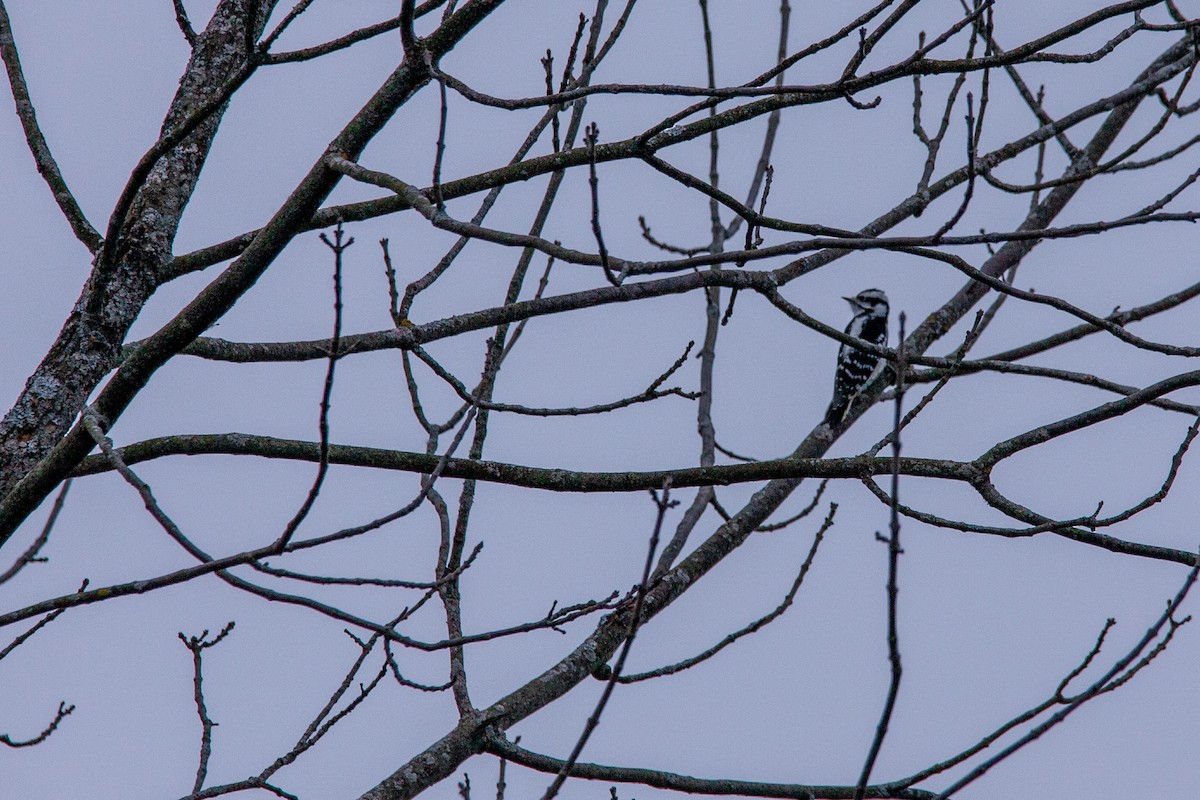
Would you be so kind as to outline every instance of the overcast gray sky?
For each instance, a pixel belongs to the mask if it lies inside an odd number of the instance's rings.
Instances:
[[[205,693],[216,727],[210,785],[254,775],[295,741],[359,652],[335,620],[244,595],[213,578],[70,611],[1,663],[0,732],[22,737],[40,730],[62,699],[78,707],[45,744],[0,752],[0,797],[179,798],[191,790],[198,742],[190,655],[175,637],[238,622],[227,641],[205,653]],[[791,612],[693,671],[618,689],[582,760],[716,777],[842,785],[857,780],[888,684],[885,605],[887,509],[856,481],[837,481],[825,493],[839,513]],[[1185,577],[1180,565],[1117,555],[1046,534],[1021,540],[966,534],[905,521],[899,609],[905,682],[874,780],[898,778],[953,754],[1048,695],[1091,647],[1106,618],[1118,618],[1101,660],[1106,667],[1138,639]],[[101,229],[133,165],[154,140],[189,53],[168,0],[12,0],[6,3],[41,126],[84,212]],[[235,96],[175,243],[178,255],[262,225],[401,57],[393,32],[312,63],[264,68]],[[638,580],[655,509],[645,494],[566,495],[481,484],[469,542],[486,546],[463,582],[468,633],[534,620],[550,608],[626,590]],[[1094,703],[961,794],[961,798],[1195,797],[1200,635],[1187,625],[1163,655],[1128,685]],[[871,112],[833,104],[786,111],[775,150],[772,216],[856,229],[909,196],[925,156],[912,133],[911,83],[899,82]],[[638,393],[704,332],[703,299],[696,293],[533,320],[497,385],[497,400],[541,406],[591,405]],[[91,266],[38,175],[10,104],[0,116],[0,338],[0,397],[15,399],[68,315]],[[825,411],[837,346],[746,292],[720,337],[714,419],[722,446],[763,459],[788,454]],[[234,431],[315,440],[324,362],[241,366],[178,356],[159,372],[110,433],[118,445],[167,434]],[[1158,488],[1190,420],[1147,407],[1018,457],[997,472],[1002,490],[1038,512],[1067,518],[1126,508]],[[41,563],[0,588],[0,612],[73,591],[160,574],[192,562],[154,523],[131,488],[111,473],[77,481]],[[138,466],[163,506],[202,548],[227,554],[272,540],[305,498],[314,465],[204,456],[163,459]],[[495,415],[485,457],[520,464],[596,471],[658,469],[696,464],[695,403],[671,397],[607,416],[553,419]],[[1195,228],[1176,223],[1043,243],[1022,264],[1017,286],[1059,296],[1098,315],[1148,302],[1197,281]],[[780,602],[812,541],[821,512],[788,530],[755,536],[638,635],[628,670],[641,671],[692,655]],[[453,699],[389,686],[276,780],[304,800],[356,798],[455,724]],[[906,435],[906,455],[971,459],[998,440],[1112,399],[1096,389],[988,374],[953,381]],[[443,69],[479,90],[514,98],[543,92],[540,56],[551,47],[560,66],[584,1],[510,0],[445,60]],[[329,252],[314,233],[299,236],[211,335],[242,342],[326,338],[332,323]],[[927,260],[879,250],[851,255],[785,288],[786,298],[838,329],[849,319],[841,296],[878,285],[915,326],[963,285],[961,273]],[[669,242],[706,244],[708,203],[633,162],[600,169],[605,243],[621,258],[659,258],[639,234],[638,215]],[[356,243],[345,255],[345,330],[359,333],[391,328],[378,239],[388,237],[402,284],[427,271],[455,239],[409,212],[349,226]],[[425,437],[411,416],[398,353],[386,350],[341,361],[331,414],[332,441],[422,452]],[[704,84],[700,13],[694,0],[644,0],[596,81]],[[428,580],[437,550],[437,518],[427,507],[369,540],[287,558],[292,570]],[[473,700],[483,708],[554,663],[595,627],[590,617],[566,629],[500,639],[468,649]],[[718,85],[741,84],[775,64],[778,0],[711,0]],[[541,109],[510,115],[472,106],[451,92],[444,174],[460,178],[505,163]],[[1178,34],[1140,35],[1099,64],[1028,66],[1056,115],[1124,86]],[[413,474],[335,468],[302,532],[314,536],[380,516],[415,496]],[[473,244],[453,271],[413,307],[416,323],[500,303],[516,252]],[[428,184],[437,132],[436,86],[419,94],[367,149],[363,165]],[[1140,386],[1196,366],[1094,336],[1036,361]],[[1167,170],[1088,185],[1056,224],[1116,218],[1152,202],[1196,167],[1187,153]],[[1169,500],[1110,532],[1128,540],[1196,550],[1197,471],[1185,460]],[[317,43],[396,13],[393,0],[317,0],[276,45],[279,51]],[[594,680],[510,731],[528,748],[565,758],[602,686]],[[1073,316],[1011,299],[974,352],[981,356],[1078,324]],[[586,109],[605,142],[636,134],[688,100],[595,96]],[[996,12],[997,38],[1014,45],[1089,11],[1096,3],[1001,1]],[[904,502],[943,515],[1004,525],[967,487],[906,478]],[[570,173],[545,236],[592,251],[586,171]],[[761,147],[765,116],[722,137],[722,186],[742,197]],[[218,273],[219,265],[161,288],[133,327],[131,340],[153,333]],[[957,230],[1011,230],[1023,219],[1029,200],[984,188]],[[995,74],[984,151],[1035,127],[1011,87]],[[827,35],[860,10],[794,1],[791,50]],[[546,186],[543,178],[509,188],[487,224],[523,233]],[[470,385],[480,373],[485,332],[434,343],[429,352]],[[343,588],[312,592],[376,620],[393,616],[413,595]],[[928,0],[902,24],[879,62],[913,47],[917,31],[950,18],[958,3]],[[859,454],[889,430],[891,407],[877,407],[835,445],[830,455]],[[1194,344],[1194,312],[1188,305],[1132,329],[1154,340]],[[410,679],[443,682],[446,655],[398,651]],[[926,234],[955,210],[962,193],[954,192],[893,234]],[[594,268],[557,265],[549,294],[602,285]],[[851,52],[847,48],[786,75],[790,83],[823,81]],[[416,638],[444,637],[442,612],[433,602],[403,629]],[[539,797],[549,777],[511,766],[509,797]],[[706,176],[708,141],[670,150],[671,164]],[[481,756],[466,763],[477,798],[491,796],[497,761]],[[4,569],[39,532],[47,503],[0,555]],[[1098,46],[1132,20],[1123,17],[1071,43],[1071,53]],[[428,404],[440,417],[458,405],[451,392],[428,380]],[[606,784],[568,782],[562,798],[607,798]],[[331,203],[379,197],[383,191],[342,182]],[[721,488],[721,504],[736,510],[757,486]],[[1191,138],[1196,123],[1185,117],[1154,152]],[[621,800],[679,796],[637,786],[619,786]],[[692,358],[671,382],[695,390],[699,364]],[[952,78],[927,81],[932,118]],[[198,29],[216,3],[184,0]],[[452,215],[470,219],[480,197],[451,201]],[[804,485],[780,513],[799,511],[816,485]],[[1001,177],[1030,181],[1031,154]],[[946,164],[961,163],[962,135],[951,134]],[[987,253],[976,246],[954,250],[977,265]],[[1137,133],[1156,119],[1158,108],[1138,113]],[[695,532],[698,541],[720,524],[713,514]],[[1193,189],[1168,208],[1194,209]],[[962,339],[958,329],[934,353],[945,354]],[[451,780],[426,795],[455,797]],[[767,231],[767,245],[794,237]]]

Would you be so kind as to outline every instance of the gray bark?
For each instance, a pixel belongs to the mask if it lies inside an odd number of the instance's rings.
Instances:
[[[114,220],[109,232],[118,231],[117,242],[102,249],[90,276],[54,344],[29,379],[21,395],[0,424],[0,496],[5,496],[54,447],[69,429],[89,395],[115,365],[128,330],[160,282],[160,271],[169,260],[183,210],[191,197],[226,107],[222,103],[182,142],[159,159],[140,186],[124,220]],[[222,0],[205,30],[200,34],[162,127],[165,134],[208,101],[244,66],[276,0]]]

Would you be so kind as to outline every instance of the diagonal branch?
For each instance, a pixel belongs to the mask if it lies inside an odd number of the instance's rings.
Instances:
[[[36,113],[23,73],[9,18],[3,0],[0,0],[0,54],[6,69],[17,114],[39,173],[43,178],[76,237],[94,255],[102,244],[101,236],[89,222],[67,185],[50,150],[36,118]]]

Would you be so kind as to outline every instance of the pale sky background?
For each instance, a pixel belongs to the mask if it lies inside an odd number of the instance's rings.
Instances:
[[[62,699],[78,708],[44,745],[0,752],[0,798],[176,798],[189,793],[199,740],[189,654],[175,637],[238,622],[228,641],[206,652],[205,693],[216,728],[209,784],[249,777],[290,747],[358,654],[337,623],[301,609],[267,604],[212,579],[70,611],[0,664],[0,730],[20,739],[41,729]],[[839,516],[789,614],[698,668],[659,681],[619,687],[582,760],[739,779],[851,785],[858,777],[886,691],[885,548],[873,541],[888,513],[860,484],[830,484]],[[906,521],[901,569],[901,644],[906,669],[895,718],[872,779],[897,779],[953,754],[1048,695],[1089,649],[1107,617],[1119,620],[1099,661],[1104,669],[1144,633],[1185,577],[1182,566],[1111,554],[1045,534],[1025,541],[950,532]],[[133,164],[153,141],[188,54],[167,0],[12,0],[7,5],[41,126],[82,208],[100,229]],[[264,68],[233,100],[175,244],[180,254],[260,226],[397,62],[399,35],[390,34],[312,63]],[[1096,701],[958,796],[972,798],[1191,798],[1197,796],[1200,636],[1191,624],[1153,665],[1120,691]],[[638,579],[654,511],[645,495],[562,495],[480,485],[470,541],[486,547],[463,581],[465,626],[473,633],[538,618],[549,608],[625,590]],[[770,214],[796,220],[858,228],[911,193],[925,154],[911,133],[911,83],[899,82],[867,113],[839,104],[786,111],[775,151]],[[534,320],[501,377],[496,399],[533,405],[588,405],[638,393],[703,332],[703,298],[695,294]],[[36,172],[8,100],[0,114],[0,211],[8,226],[0,247],[0,392],[7,408],[55,337],[90,268]],[[828,399],[836,345],[744,295],[718,346],[715,422],[722,445],[763,458],[787,454],[820,418]],[[168,433],[240,431],[314,440],[324,362],[243,367],[179,357],[162,369],[109,434],[121,445]],[[1042,513],[1070,517],[1125,508],[1158,488],[1189,420],[1149,407],[1016,458],[997,472],[1003,491]],[[4,611],[74,590],[85,576],[96,586],[160,574],[191,562],[149,518],[132,488],[110,474],[77,481],[42,563],[0,589]],[[304,498],[314,465],[194,456],[138,465],[164,508],[199,545],[223,555],[272,540]],[[654,469],[696,463],[695,405],[669,398],[607,416],[545,420],[494,414],[485,457],[520,464],[596,470]],[[1148,302],[1197,280],[1195,228],[1179,224],[1041,244],[1024,262],[1017,282],[1100,313]],[[754,537],[637,636],[628,670],[641,671],[692,655],[777,605],[804,557],[820,518]],[[304,800],[356,798],[453,726],[453,698],[402,691],[389,685],[275,781]],[[905,454],[971,459],[997,440],[1112,399],[1096,389],[979,375],[954,381],[907,434]],[[560,67],[583,1],[509,0],[442,63],[474,88],[513,97],[542,93],[541,55],[550,46]],[[211,334],[245,342],[327,337],[331,324],[330,255],[314,233],[300,236]],[[786,288],[787,298],[839,328],[849,317],[840,296],[879,285],[914,326],[963,284],[958,272],[907,256],[875,252],[852,255]],[[656,258],[637,230],[638,214],[669,242],[703,245],[708,235],[707,204],[637,163],[601,168],[602,212],[609,251],[627,258]],[[409,213],[353,225],[345,275],[347,332],[390,327],[378,238],[388,236],[402,283],[426,271],[454,240]],[[341,361],[331,417],[333,442],[422,451],[395,351]],[[643,0],[597,81],[704,83],[699,9],[693,0]],[[360,543],[276,561],[294,570],[428,580],[436,551],[436,517],[426,509]],[[473,702],[482,708],[554,663],[595,627],[584,619],[562,636],[545,630],[468,649]],[[711,0],[720,85],[740,84],[775,63],[778,0]],[[451,93],[445,176],[466,176],[506,161],[540,111],[511,115],[473,107]],[[371,519],[412,499],[417,476],[336,468],[301,534],[316,535]],[[1052,114],[1122,88],[1176,34],[1141,35],[1098,65],[1026,67],[1029,83],[1045,82]],[[499,303],[517,252],[472,244],[457,267],[413,308],[417,322]],[[429,181],[436,133],[436,91],[427,87],[374,141],[361,162],[423,186]],[[1096,337],[1035,360],[1140,386],[1196,366]],[[1056,223],[1109,219],[1151,203],[1196,167],[1190,152],[1164,171],[1089,184]],[[1197,470],[1186,460],[1170,499],[1110,533],[1141,542],[1196,549]],[[593,680],[511,730],[528,748],[565,758],[601,690]],[[396,13],[394,0],[318,0],[276,46],[286,50],[322,41]],[[1073,317],[1011,300],[974,352],[980,356],[1077,324]],[[999,1],[996,34],[1008,47],[1087,12],[1095,3]],[[638,132],[686,101],[593,97],[585,115],[609,142]],[[906,478],[903,501],[932,512],[998,524],[967,488]],[[546,236],[592,250],[585,170],[568,176]],[[722,135],[722,187],[744,196],[766,118]],[[162,288],[134,327],[131,339],[151,334],[218,273],[215,266]],[[985,150],[1033,127],[1002,76],[994,74]],[[959,231],[1015,228],[1029,201],[982,190]],[[793,1],[791,49],[825,36],[859,11]],[[413,593],[379,589],[312,593],[382,620],[415,598]],[[507,189],[488,224],[523,232],[546,183],[541,179]],[[429,350],[469,385],[477,378],[486,333],[438,342]],[[897,32],[875,64],[909,47],[958,3],[929,0]],[[1194,311],[1189,305],[1133,329],[1150,339],[1195,344]],[[875,408],[830,453],[855,455],[883,436],[891,409]],[[410,679],[444,681],[446,654],[399,653]],[[509,798],[539,797],[550,777],[510,765]],[[551,294],[600,285],[591,268],[557,265]],[[959,203],[958,190],[895,233],[931,232]],[[466,763],[477,799],[492,796],[497,760],[481,756]],[[663,153],[675,165],[706,175],[707,139]],[[441,607],[433,602],[403,630],[414,637],[441,638]],[[815,83],[846,59],[847,50],[787,74],[791,83]],[[5,568],[40,530],[47,503],[0,555]],[[608,798],[606,783],[568,782],[562,798]],[[428,404],[439,417],[456,406],[453,395],[425,379]],[[1152,152],[1194,136],[1195,117],[1186,117]],[[344,184],[330,202],[382,196],[379,190]],[[618,786],[622,800],[681,796],[636,786]],[[755,487],[720,489],[722,504],[736,510]],[[1030,155],[1000,171],[1008,181],[1032,177]],[[927,82],[929,125],[949,80]],[[671,383],[696,389],[699,364],[692,359]],[[1099,46],[1125,19],[1062,50]],[[1159,113],[1147,102],[1119,147]],[[451,202],[453,215],[469,219],[481,196]],[[215,3],[185,2],[198,29]],[[807,504],[816,483],[800,488],[781,514]],[[962,137],[951,135],[944,164],[961,162]],[[709,514],[692,536],[701,542],[719,521]],[[452,779],[424,796],[457,797]],[[955,251],[978,264],[987,256],[980,246]],[[1169,208],[1194,208],[1194,189]],[[456,504],[458,481],[440,488]]]

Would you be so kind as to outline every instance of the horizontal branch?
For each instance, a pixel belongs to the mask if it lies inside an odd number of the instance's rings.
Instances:
[[[660,488],[669,476],[672,487],[720,486],[777,479],[822,478],[860,478],[891,472],[891,458],[856,457],[831,459],[790,457],[751,463],[652,471],[592,472],[526,466],[493,461],[450,458],[441,471],[442,478],[468,479],[535,489],[564,492],[632,492]],[[320,459],[320,443],[238,433],[184,435],[161,437],[129,445],[114,451],[129,465],[169,456],[186,455],[243,455],[317,463]],[[327,461],[332,464],[427,474],[436,469],[442,458],[437,455],[368,447],[330,444]],[[972,482],[980,477],[978,471],[968,463],[933,459],[907,458],[899,462],[902,475]],[[75,476],[98,474],[114,469],[110,460],[103,455],[85,457]]]
[[[863,479],[868,476],[891,473],[892,459],[863,456],[830,459],[793,457],[741,464],[653,471],[593,472],[537,467],[470,459],[446,459],[440,476],[549,491],[587,493],[644,491],[661,487],[668,477],[675,488],[730,485],[767,481],[798,481],[805,478]],[[990,483],[986,460],[994,456],[991,450],[977,462],[904,457],[898,462],[901,475],[959,481],[970,484],[988,502],[1012,517],[1043,526],[1037,530],[1018,531],[978,529],[974,532],[1024,537],[1045,531],[1114,552],[1185,564],[1193,563],[1194,553],[1134,542],[1078,528],[1043,517],[1003,499]],[[320,459],[320,443],[235,433],[183,435],[150,439],[115,451],[127,465],[175,455],[243,455],[317,463]],[[331,464],[427,474],[438,468],[441,457],[422,453],[330,444],[327,462]],[[100,474],[114,468],[104,456],[88,456],[74,475]],[[246,558],[235,558],[229,565],[245,562]]]
[[[775,284],[769,273],[750,271],[737,272],[722,270],[679,275],[656,280],[610,286],[533,299],[457,315],[426,323],[369,333],[343,336],[338,356],[383,349],[406,349],[465,333],[531,318],[604,305],[681,294],[712,286],[762,291]],[[216,360],[240,362],[300,361],[328,358],[331,343],[328,339],[293,342],[265,343],[243,343],[207,337],[197,337],[180,353]]]
[[[855,786],[832,786],[774,783],[725,779],[705,779],[665,771],[641,768],[610,766],[578,762],[570,766],[569,776],[591,780],[637,784],[691,794],[768,798],[780,798],[794,800],[837,800],[855,797]],[[566,764],[561,760],[527,750],[498,737],[490,741],[486,749],[493,754],[531,769],[556,775]],[[886,784],[868,786],[863,796],[867,798],[893,798],[897,800],[929,800],[937,795],[932,791],[895,787]]]

